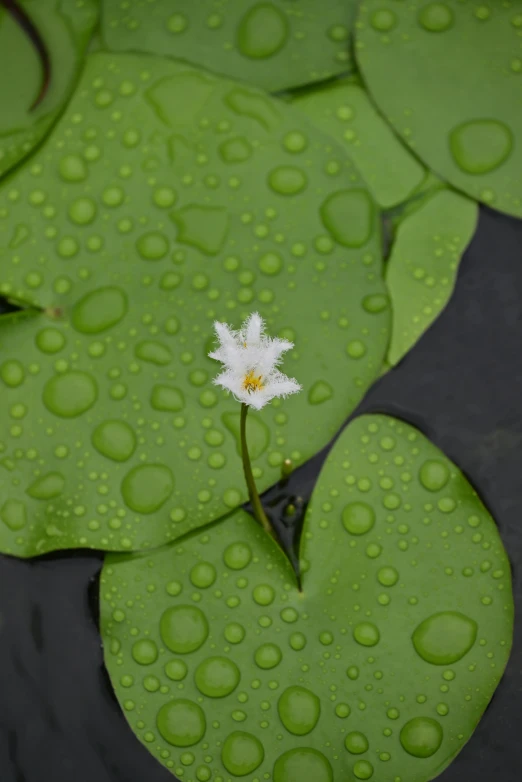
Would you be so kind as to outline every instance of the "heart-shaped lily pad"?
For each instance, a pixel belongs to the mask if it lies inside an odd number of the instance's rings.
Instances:
[[[426,175],[426,170],[401,142],[373,105],[366,91],[356,78],[349,78],[314,88],[297,95],[292,101],[294,106],[304,112],[315,125],[343,144],[364,178],[376,202],[384,209],[388,209],[407,200],[423,181]]]
[[[119,550],[154,547],[218,517],[246,499],[239,453],[239,411],[237,403],[210,384],[220,366],[206,357],[213,344],[213,320],[223,320],[236,327],[255,309],[266,318],[269,333],[294,339],[297,347],[285,361],[284,371],[304,385],[304,392],[249,419],[251,449],[260,488],[277,481],[285,457],[301,463],[324,446],[378,375],[387,348],[390,314],[382,272],[378,213],[367,190],[342,149],[311,126],[295,110],[261,92],[163,59],[142,56],[97,54],[89,57],[82,81],[65,115],[37,155],[0,188],[0,293],[39,308],[0,320],[0,403],[11,423],[4,425],[0,455],[0,549],[23,557],[59,548],[90,547]]]
[[[397,132],[424,162],[452,184],[474,198],[500,211],[522,217],[522,103],[520,99],[520,81],[522,77],[522,1],[482,4],[464,1],[428,2],[421,0],[398,4],[395,0],[363,0],[357,23],[356,57],[366,83],[378,106]]]
[[[393,306],[392,336],[387,358],[391,365],[396,364],[412,347],[445,307],[454,289],[460,260],[474,233],[478,217],[477,203],[449,189],[441,189],[423,201],[417,210],[406,216],[400,222],[386,269],[386,279]]]
[[[135,0],[123,3],[119,0],[104,0],[102,15],[102,33],[108,48],[117,51],[139,51],[179,58],[219,73],[251,82],[272,91],[281,90],[321,80],[346,71],[352,67],[349,38],[356,7],[355,0],[273,0],[229,0],[225,3],[217,3],[213,0],[200,0],[188,3],[184,0],[157,0],[152,5]]]
[[[85,0],[81,2],[64,2],[60,0],[41,0],[36,3],[22,3],[45,45],[49,55],[51,75],[48,88],[42,102],[32,108],[41,88],[42,80],[42,63],[29,35],[1,3],[0,6],[0,70],[4,76],[0,80],[0,176],[12,167],[41,141],[60,112],[73,89],[85,48],[97,20],[97,0]]]
[[[134,732],[154,756],[186,782],[230,779],[331,782],[358,780],[425,782],[442,770],[466,743],[496,688],[508,659],[512,635],[513,607],[509,563],[493,520],[461,472],[412,426],[377,414],[354,420],[337,441],[321,473],[306,517],[301,541],[302,591],[298,589],[293,571],[273,541],[242,511],[165,549],[146,556],[108,556],[101,576],[101,625],[106,662],[116,695]]]

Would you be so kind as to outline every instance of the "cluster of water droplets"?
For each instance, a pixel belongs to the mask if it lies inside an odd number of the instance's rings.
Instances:
[[[164,0],[154,0],[147,8],[134,1],[123,4],[113,0],[104,3],[102,22],[105,36],[111,49],[145,51],[157,54],[170,55],[174,44],[179,57],[233,77],[242,78],[273,91],[325,79],[348,68],[350,62],[348,14],[332,0],[324,0],[320,12],[313,0],[282,0],[254,2],[245,7],[242,3],[219,6],[212,2],[199,3],[190,8],[176,7]]]
[[[355,419],[337,444],[315,489],[311,512],[304,524],[301,564],[303,592],[299,592],[288,564],[252,520],[241,512],[172,549],[128,563],[108,562],[102,577],[102,620],[107,664],[126,715],[140,737],[163,762],[184,780],[225,779],[227,774],[258,779],[269,773],[279,782],[288,782],[313,769],[316,779],[327,782],[349,770],[356,779],[407,779],[419,763],[433,756],[436,769],[466,741],[473,728],[475,710],[483,711],[501,674],[509,649],[509,568],[495,526],[460,473],[414,430],[384,416]]]
[[[3,478],[18,509],[14,525],[10,513],[0,512],[7,529],[14,533],[5,549],[13,552],[93,545],[111,549],[143,548],[166,541],[233,508],[246,498],[240,476],[238,406],[211,386],[217,367],[206,355],[213,345],[213,320],[238,323],[255,307],[267,318],[270,331],[297,343],[284,368],[304,385],[307,391],[281,409],[277,399],[263,418],[250,417],[249,440],[260,488],[275,481],[286,457],[297,464],[323,445],[378,373],[387,340],[389,305],[381,278],[375,207],[347,159],[332,151],[329,141],[295,120],[293,111],[252,90],[156,58],[147,71],[141,57],[100,54],[90,57],[72,105],[37,157],[5,186],[0,203],[0,230],[6,244],[0,292],[44,311],[12,316],[3,322],[1,389],[14,421],[0,447],[8,471]],[[311,404],[320,408],[312,438],[299,424]],[[313,299],[309,330],[290,327]],[[323,352],[324,373],[304,357],[315,345]],[[350,281],[348,298],[338,281]]]
[[[410,146],[429,165],[453,184],[486,204],[519,217],[522,212],[522,194],[520,181],[515,172],[518,166],[517,138],[519,124],[513,96],[517,88],[515,82],[522,72],[520,45],[522,33],[522,15],[516,4],[467,4],[451,2],[415,2],[400,8],[393,3],[371,0],[362,4],[359,30],[363,31],[356,44],[361,66],[373,95],[392,123]],[[417,70],[416,88],[408,78],[408,68],[414,63]],[[410,47],[416,61],[410,60],[405,48],[406,42],[418,40],[418,47]],[[423,102],[429,96],[430,106],[437,105],[433,118]],[[390,67],[399,76],[391,81],[397,86],[389,88]],[[430,92],[430,85],[435,77],[439,83],[434,92]],[[450,72],[459,74],[457,79],[450,79]]]

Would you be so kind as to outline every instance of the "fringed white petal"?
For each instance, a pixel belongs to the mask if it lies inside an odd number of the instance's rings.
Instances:
[[[263,337],[264,327],[264,321],[257,312],[253,312],[245,322],[241,330],[243,336],[247,347],[252,347],[254,348],[260,345]]]
[[[214,328],[218,339],[220,343],[220,347],[234,347],[237,343],[237,338],[236,334],[227,324],[216,321],[214,324]]]
[[[283,397],[301,391],[301,386],[295,379],[289,378],[278,370],[284,353],[293,348],[293,343],[283,339],[267,337],[264,333],[264,322],[258,313],[252,313],[238,332],[233,330],[227,324],[218,322],[214,324],[219,344],[216,350],[209,353],[209,357],[221,361],[224,370],[212,381],[217,385],[232,393],[237,400],[259,410],[275,397]],[[246,382],[248,376],[253,375],[260,379],[259,388],[252,388],[251,382]]]
[[[263,375],[267,375],[276,369],[281,362],[284,353],[293,348],[293,343],[286,340],[276,339],[268,339],[266,344],[260,352],[256,366]]]

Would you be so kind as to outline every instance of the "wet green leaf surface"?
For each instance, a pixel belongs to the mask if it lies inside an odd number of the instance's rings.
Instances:
[[[101,624],[107,666],[118,699],[133,731],[158,760],[187,782],[242,776],[250,781],[269,775],[276,782],[289,782],[310,777],[316,782],[344,782],[347,778],[425,782],[441,771],[468,740],[500,680],[511,646],[513,611],[509,563],[494,522],[461,472],[417,430],[392,418],[374,415],[353,420],[337,442],[320,474],[305,521],[301,543],[302,593],[298,589],[293,571],[269,537],[242,511],[163,550],[144,556],[108,556],[101,578]]]
[[[391,365],[395,365],[414,345],[424,332],[440,314],[449,300],[455,286],[460,260],[474,233],[478,217],[478,204],[455,192],[445,189],[436,192],[400,222],[386,269],[386,282],[393,305],[392,336],[387,358]]]
[[[98,7],[96,0],[86,0],[81,4],[56,0],[40,0],[40,2],[23,3],[24,8],[44,41],[50,56],[51,76],[47,93],[41,103],[31,111],[32,106],[40,91],[42,78],[42,64],[28,34],[13,18],[4,7],[0,5],[0,69],[3,75],[0,81],[0,177],[26,156],[43,138],[63,108],[75,84],[82,59],[91,33],[97,21]]]
[[[138,549],[159,545],[220,516],[246,499],[237,444],[239,405],[210,384],[219,367],[206,356],[212,346],[213,321],[220,318],[236,327],[255,309],[266,318],[269,333],[289,338],[297,344],[282,368],[304,385],[304,392],[251,418],[249,440],[260,490],[277,481],[285,457],[299,464],[325,445],[380,372],[389,337],[390,310],[382,275],[378,211],[345,152],[290,107],[256,90],[163,59],[143,56],[96,54],[89,57],[82,81],[64,117],[36,155],[0,188],[0,294],[40,309],[0,319],[0,401],[6,416],[0,446],[1,551],[26,556],[64,548]]]
[[[319,4],[314,0],[275,0],[271,2],[257,2],[253,0],[230,0],[225,4],[209,0],[187,3],[180,0],[159,0],[147,4],[134,0],[123,4],[117,0],[105,0],[103,7],[103,36],[108,48],[115,51],[140,51],[178,58],[219,73],[250,82],[273,92],[321,80],[352,69],[350,35],[356,8],[355,0],[322,0]]]
[[[522,13],[522,2],[483,4],[465,1],[397,3],[393,0],[366,0],[361,4],[357,27],[356,56],[366,85],[380,110],[414,152],[433,170],[463,192],[495,209],[518,217],[522,216]]]
[[[374,198],[381,208],[388,209],[407,200],[422,182],[426,174],[426,170],[401,142],[386,122],[378,113],[361,84],[356,79],[346,79],[296,95],[292,102],[295,107],[304,112],[317,127],[330,134],[340,143],[346,147],[347,151],[364,178]]]

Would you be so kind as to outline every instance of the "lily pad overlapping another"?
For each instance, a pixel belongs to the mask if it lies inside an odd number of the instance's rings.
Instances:
[[[339,143],[347,148],[348,153],[363,176],[375,200],[383,210],[390,209],[408,200],[422,184],[427,174],[426,169],[398,138],[373,105],[359,77],[354,76],[294,93],[291,97],[292,105],[300,110],[321,130],[333,136]]]
[[[380,372],[389,337],[390,312],[382,272],[378,211],[345,152],[288,106],[254,89],[160,58],[96,53],[88,58],[83,78],[65,115],[28,166],[17,171],[0,190],[0,293],[29,309],[0,320],[0,399],[5,418],[0,447],[0,550],[25,557],[57,549],[87,547],[122,551],[157,546],[232,510],[246,499],[239,452],[239,413],[232,399],[221,401],[211,385],[214,319],[237,325],[255,308],[266,319],[269,332],[297,344],[286,362],[289,374],[298,376],[306,391],[280,408],[276,400],[262,419],[253,414],[248,421],[249,446],[260,491],[277,481],[286,457],[299,465],[327,443]]]
[[[188,782],[235,777],[291,782],[309,778],[319,782],[411,780],[425,782],[441,772],[469,739],[500,680],[509,655],[513,628],[513,606],[510,566],[495,523],[461,472],[415,428],[385,415],[369,415],[353,420],[337,441],[319,477],[304,523],[301,541],[301,589],[292,568],[270,536],[242,510],[159,551],[143,555],[108,555],[100,578],[101,626],[107,668],[117,697],[131,728],[149,751],[174,774]]]
[[[426,2],[422,0],[399,4],[393,0],[364,0],[359,7],[355,53],[366,85],[377,106],[403,140],[424,163],[455,187],[492,208],[522,218],[522,95],[520,83],[522,76],[522,1],[482,4],[466,1]]]
[[[352,69],[351,46],[351,32],[357,6],[356,0],[274,0],[227,0],[226,4],[210,0],[187,3],[182,0],[156,0],[152,4],[134,0],[124,3],[119,0],[104,0],[102,8],[102,34],[108,49],[121,52],[138,51],[181,59],[224,75],[246,81],[274,92],[326,79]]]
[[[46,134],[63,108],[73,89],[82,63],[84,53],[98,18],[98,0],[85,0],[81,3],[65,2],[58,0],[40,0],[35,3],[22,3],[24,9],[45,45],[49,58],[50,76],[49,83],[41,102],[35,105],[45,77],[39,55],[29,35],[4,6],[0,3],[0,68],[3,76],[0,82],[0,177],[30,153]]]
[[[392,366],[404,357],[443,310],[450,298],[455,285],[460,261],[475,232],[478,218],[478,204],[453,190],[443,188],[426,197],[416,208],[401,219],[386,267],[386,280],[393,307],[393,318],[392,333],[387,359]]]
[[[292,105],[300,110],[319,128],[343,144],[367,183],[376,201],[385,212],[384,219],[390,233],[392,245],[386,268],[386,279],[392,304],[392,336],[386,361],[394,366],[414,345],[426,329],[433,323],[447,303],[455,286],[460,260],[474,233],[478,217],[478,204],[447,187],[433,172],[428,172],[401,141],[377,111],[357,76],[322,87],[311,88],[293,96]]]

